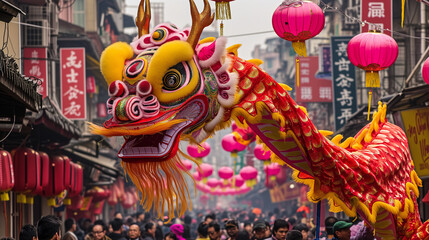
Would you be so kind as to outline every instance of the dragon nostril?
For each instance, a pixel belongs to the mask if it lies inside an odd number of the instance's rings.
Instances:
[[[152,93],[152,87],[150,83],[146,80],[142,80],[138,82],[136,89],[137,95],[142,98]]]

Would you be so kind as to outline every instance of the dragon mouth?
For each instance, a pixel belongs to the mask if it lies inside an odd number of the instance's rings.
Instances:
[[[197,95],[187,101],[181,106],[168,112],[173,113],[168,120],[162,119],[160,120],[164,122],[174,121],[178,122],[167,129],[159,131],[153,134],[139,135],[130,135],[124,136],[126,140],[118,154],[118,155],[123,161],[130,162],[157,161],[162,161],[172,158],[177,152],[181,133],[187,129],[196,125],[206,117],[208,110],[208,100],[206,96],[202,95]],[[141,124],[148,127],[158,124],[159,126],[159,121],[154,120]],[[133,124],[133,128],[145,131],[143,129],[139,129],[139,126]]]

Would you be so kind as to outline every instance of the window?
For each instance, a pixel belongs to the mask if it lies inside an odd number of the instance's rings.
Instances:
[[[73,5],[73,23],[84,28],[85,28],[85,4],[84,0],[76,0]]]

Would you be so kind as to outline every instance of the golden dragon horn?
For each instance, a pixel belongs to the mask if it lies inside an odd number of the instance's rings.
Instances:
[[[192,25],[190,33],[187,42],[191,44],[194,50],[199,40],[201,34],[204,28],[208,26],[213,22],[214,18],[214,14],[211,14],[211,9],[208,0],[204,0],[204,8],[200,15],[197,8],[193,0],[188,0],[190,1],[190,5],[192,18]]]
[[[139,37],[141,37],[141,36],[149,33],[149,30],[151,15],[150,1],[148,0],[141,0],[139,5],[138,12],[137,16],[135,21],[138,28]]]

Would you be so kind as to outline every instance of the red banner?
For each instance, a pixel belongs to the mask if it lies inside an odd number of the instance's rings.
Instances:
[[[361,0],[361,20],[368,23],[361,27],[361,32],[367,32],[374,29],[388,29],[392,30],[392,0]],[[392,35],[391,31],[384,31],[382,32],[390,36]]]
[[[76,120],[86,120],[86,105],[85,62],[85,48],[62,48],[60,51],[61,79],[61,100],[62,112],[66,118]]]
[[[44,99],[47,95],[47,87],[48,89],[47,81],[48,83],[47,76],[48,71],[47,66],[47,48],[24,48],[23,53],[24,63],[23,61],[24,67],[24,75],[28,77],[35,77],[41,80],[41,84],[38,87],[37,92],[41,94]]]
[[[311,102],[332,102],[332,80],[328,79],[323,79],[315,77],[319,67],[318,60],[319,62],[319,56],[311,56],[309,57],[299,57],[299,87],[295,86],[296,92],[296,102],[300,103]]]

